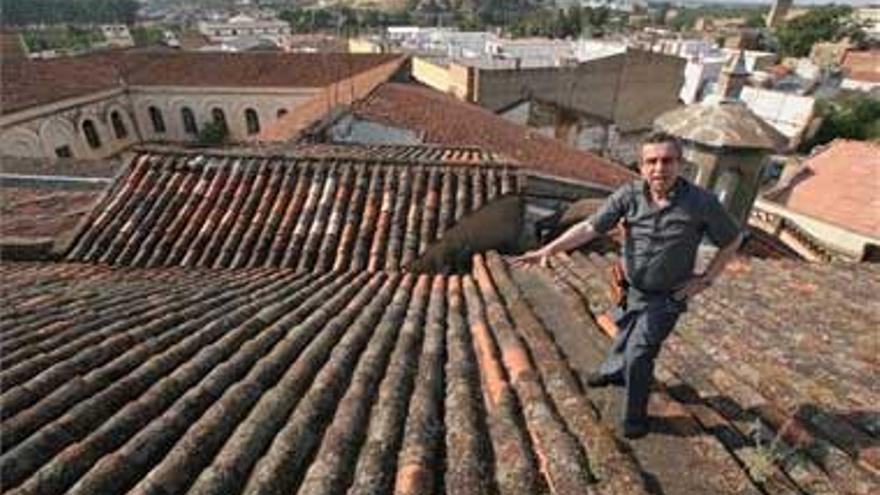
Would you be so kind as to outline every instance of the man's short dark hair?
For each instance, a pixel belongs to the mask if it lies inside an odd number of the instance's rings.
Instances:
[[[680,159],[683,155],[683,148],[680,140],[675,136],[664,131],[653,131],[644,138],[641,142],[641,146],[652,144],[669,143],[674,146],[678,153]]]

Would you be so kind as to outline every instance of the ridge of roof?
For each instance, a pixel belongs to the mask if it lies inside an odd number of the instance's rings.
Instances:
[[[34,106],[128,85],[214,87],[296,87],[319,88],[399,58],[400,55],[327,53],[314,54],[304,53],[251,52],[241,53],[143,51],[133,50],[111,50],[111,51],[47,60],[24,60],[4,64],[2,74],[2,113],[6,114]]]
[[[423,134],[426,143],[453,145],[471,145],[505,155],[530,168],[553,175],[597,183],[614,187],[629,181],[636,177],[635,173],[620,165],[591,153],[572,148],[557,140],[544,136],[532,129],[508,121],[486,109],[460,100],[432,89],[413,84],[388,82],[381,85],[366,97],[354,103],[350,109],[356,116],[389,125],[413,129]]]

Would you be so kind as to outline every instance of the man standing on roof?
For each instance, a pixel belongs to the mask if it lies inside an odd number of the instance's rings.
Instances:
[[[511,259],[515,265],[525,266],[537,263],[546,266],[548,256],[574,249],[605,233],[621,222],[624,228],[624,238],[618,284],[622,290],[614,315],[619,331],[605,361],[588,379],[588,386],[595,387],[621,385],[627,388],[622,427],[623,435],[628,438],[640,438],[649,432],[647,407],[655,360],[662,344],[686,308],[686,301],[707,288],[733,257],[743,239],[740,229],[713,194],[678,176],[683,149],[675,137],[659,132],[651,135],[642,144],[640,163],[641,178],[621,187],[610,196],[595,214],[572,227],[545,246]],[[705,234],[719,249],[703,273],[694,273],[697,250]]]

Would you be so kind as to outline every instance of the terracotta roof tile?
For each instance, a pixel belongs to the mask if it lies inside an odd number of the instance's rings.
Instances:
[[[0,192],[0,236],[33,237],[46,237],[57,238],[73,232],[79,223],[90,211],[101,195],[100,191],[87,190],[83,191],[45,188],[3,187]]]
[[[335,53],[310,54],[306,53],[203,53],[184,52],[157,56],[145,68],[133,70],[128,83],[134,85],[236,87],[279,87],[320,88],[366,70],[399,58],[397,55],[370,55]]]
[[[604,276],[608,259],[579,255],[553,258],[550,271],[511,269],[497,254],[475,256],[473,274],[445,276],[359,271],[303,272],[273,268],[214,270],[173,267],[121,270],[101,265],[4,263],[0,267],[4,285],[0,339],[4,347],[0,470],[5,488],[17,493],[237,493],[262,490],[319,493],[428,493],[441,488],[466,494],[508,489],[531,494],[552,485],[556,493],[648,493],[641,470],[648,470],[668,493],[872,492],[878,462],[870,445],[877,428],[867,411],[877,400],[870,374],[878,363],[873,333],[880,315],[860,302],[880,290],[880,272],[870,266],[828,266],[754,260],[736,262],[712,289],[700,296],[666,344],[658,366],[659,389],[652,399],[652,414],[669,430],[622,450],[595,408],[604,412],[609,395],[581,390],[577,377],[593,366],[608,343],[584,309],[584,301],[597,316],[607,305]],[[751,430],[757,417],[803,454],[802,463],[769,465],[760,482],[747,470]]]
[[[424,142],[455,146],[475,146],[506,156],[540,172],[612,186],[631,180],[634,174],[624,167],[587,152],[576,150],[526,127],[507,121],[491,112],[474,105],[462,102],[448,95],[412,84],[384,83],[367,97],[351,106],[354,114],[365,119],[412,130],[424,136]]]
[[[876,238],[880,238],[880,156],[880,144],[861,141],[838,140],[833,142],[824,150],[806,161],[799,177],[795,177],[787,188],[774,194],[770,199],[793,210],[847,229]]]
[[[748,466],[751,453],[733,447],[755,434],[755,425],[759,423],[764,443],[776,435],[800,456],[803,462],[796,467],[785,463],[769,467],[762,473],[763,489],[772,493],[838,491],[868,494],[876,484],[879,460],[865,445],[878,429],[862,411],[878,400],[877,391],[870,388],[872,369],[877,366],[875,328],[880,321],[880,313],[864,304],[880,286],[880,272],[871,265],[812,264],[788,260],[764,260],[754,258],[736,260],[712,288],[697,297],[665,343],[656,372],[660,385],[651,413],[662,417],[667,404],[709,440],[706,446],[717,452],[697,462],[716,463],[716,467],[700,469],[701,477],[677,478],[679,469],[655,464],[673,448],[671,440],[653,451],[637,443],[633,452],[643,465],[655,465],[654,475],[670,490],[690,484],[687,493],[694,492],[693,483],[727,483],[736,476],[736,467],[723,457],[724,450]],[[559,257],[552,261],[554,280],[580,304],[585,297],[600,323],[611,321],[602,316],[610,305],[607,288],[609,258],[578,253],[571,257]],[[557,340],[565,346],[566,336],[557,332]],[[699,492],[718,492],[727,490],[700,488]],[[726,481],[715,475],[727,470]],[[688,457],[680,452],[678,463]],[[613,324],[603,326],[614,331]]]
[[[880,83],[880,50],[857,51],[850,50],[843,56],[842,67],[849,78],[861,81]]]
[[[103,63],[97,63],[97,60],[79,57],[41,61],[23,61],[8,63],[4,61],[2,73],[2,113],[7,114],[30,107],[94,93],[119,87],[119,72],[115,66]]]
[[[548,483],[573,488],[559,493],[583,493],[593,482],[583,454],[616,459],[613,472],[601,472],[636,494],[643,492],[634,462],[618,449],[608,431],[599,426],[549,337],[531,316],[528,339],[516,344],[528,308],[503,316],[515,288],[490,265],[476,277],[356,272],[300,273],[286,269],[213,270],[170,268],[116,270],[101,266],[4,264],[0,271],[14,281],[3,297],[7,313],[2,322],[4,349],[2,467],[4,486],[25,493],[139,493],[152,492],[237,493],[243,490],[285,490],[425,493],[439,480],[469,494],[520,478],[538,486]],[[502,448],[493,456],[482,455],[487,445],[502,447],[515,440],[521,456]],[[565,399],[571,403],[549,417],[542,411]],[[533,393],[537,402],[521,406],[515,395]],[[531,351],[556,360],[530,363]],[[527,380],[507,379],[525,370],[533,376]],[[543,392],[544,381],[564,381]],[[548,457],[549,466],[540,466],[531,460]],[[496,355],[493,341],[507,342]],[[516,419],[525,410],[525,425]],[[70,381],[70,372],[83,378]]]
[[[302,88],[319,88],[398,59],[397,55],[359,55],[347,54],[259,53],[143,52],[124,50],[42,61],[22,61],[4,64],[2,75],[2,113],[6,114],[34,106],[115,88],[122,88],[122,84],[152,86]]]
[[[399,266],[465,212],[517,189],[516,172],[502,163],[418,162],[357,158],[359,151],[338,158],[326,149],[303,155],[140,153],[115,183],[70,253],[73,258],[119,264],[125,268],[82,263],[0,263],[0,344],[4,349],[0,374],[0,481],[9,493],[351,493],[531,493],[644,495],[660,488],[666,493],[874,493],[880,471],[874,406],[880,398],[872,380],[879,365],[876,333],[880,315],[869,302],[880,289],[880,268],[872,265],[817,265],[775,260],[736,260],[712,288],[698,296],[666,342],[657,367],[658,387],[651,400],[654,434],[623,449],[608,427],[620,404],[620,393],[582,388],[579,379],[597,366],[610,342],[606,275],[612,258],[579,254],[552,257],[549,269],[512,268],[496,253],[474,255],[471,274],[433,275],[402,272]],[[767,463],[753,436],[779,434],[778,444],[799,455],[800,462]]]
[[[416,167],[406,167],[393,160],[356,159],[357,151],[333,156],[334,147],[323,147],[301,156],[281,157],[241,156],[199,157],[145,152],[133,158],[127,173],[121,175],[71,247],[66,259],[122,265],[214,267],[276,266],[324,270],[350,267],[395,270],[409,265],[450,227],[454,217],[476,210],[490,198],[517,190],[517,176],[504,164],[458,165],[454,162],[424,162]],[[416,152],[411,148],[397,150],[409,156],[461,157],[458,150]],[[465,157],[485,155],[468,150]]]

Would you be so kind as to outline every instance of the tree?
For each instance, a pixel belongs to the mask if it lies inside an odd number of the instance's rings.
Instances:
[[[837,41],[848,37],[858,42],[865,38],[865,34],[851,16],[853,8],[846,6],[828,6],[815,9],[780,26],[775,32],[781,54],[785,56],[803,57],[809,55],[811,49],[814,44],[825,41]]]
[[[754,11],[747,17],[745,22],[745,26],[749,28],[762,28],[766,26],[765,12],[761,11]]]
[[[814,146],[824,144],[838,138],[861,140],[875,140],[880,139],[880,100],[868,95],[859,94],[832,100],[822,100],[818,101],[819,114],[823,120],[817,132],[804,146],[804,152]]]
[[[78,24],[117,23],[134,24],[139,6],[137,0],[0,0],[0,9],[3,13],[2,18],[3,25],[9,25],[22,26],[40,24],[52,25],[65,23]]]
[[[224,143],[228,135],[228,128],[222,123],[214,121],[210,121],[203,124],[200,128],[198,134],[198,144],[204,146],[215,146]]]
[[[130,31],[135,44],[137,47],[153,46],[161,44],[164,40],[164,33],[163,29],[156,27],[150,27],[138,26],[132,28]]]

